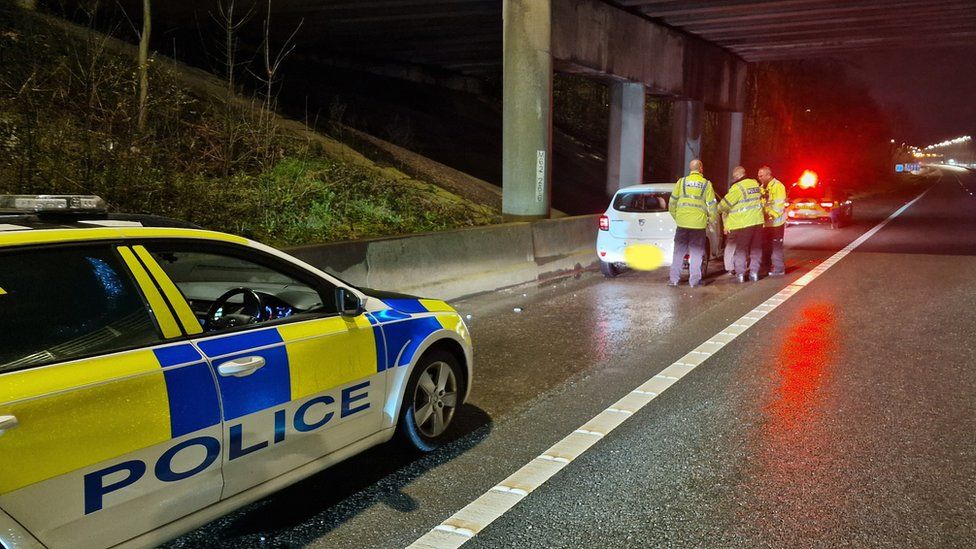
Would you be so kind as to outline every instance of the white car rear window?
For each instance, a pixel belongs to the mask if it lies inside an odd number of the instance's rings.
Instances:
[[[670,193],[666,192],[632,192],[628,193],[621,193],[615,196],[613,203],[613,209],[623,212],[637,212],[641,213],[662,212],[668,211],[668,204],[670,197]]]

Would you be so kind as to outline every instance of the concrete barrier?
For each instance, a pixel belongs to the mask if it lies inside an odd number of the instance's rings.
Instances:
[[[532,222],[512,223],[423,234],[352,241],[292,248],[289,253],[354,285],[444,299],[452,299],[542,279],[555,277],[595,267],[597,263],[595,248],[598,215],[588,215]]]

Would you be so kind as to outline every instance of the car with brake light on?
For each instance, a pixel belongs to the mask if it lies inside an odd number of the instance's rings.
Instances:
[[[250,240],[159,217],[107,213],[103,200],[92,196],[17,196],[0,196],[0,541],[2,548],[65,547],[142,547],[156,545],[394,437],[422,452],[439,446],[472,387],[472,339],[461,316],[443,301],[356,287],[284,253]]]
[[[838,189],[836,185],[824,183],[815,172],[807,170],[802,175],[799,180],[787,189],[787,206],[786,210],[787,224],[793,225],[808,223],[829,223],[833,229],[850,223],[853,218],[853,202],[847,194]]]
[[[653,183],[623,187],[615,193],[607,210],[600,216],[597,237],[597,249],[601,271],[608,278],[617,277],[627,266],[625,251],[631,245],[651,245],[660,248],[665,265],[670,265],[673,253],[673,241],[677,226],[668,208],[674,183]],[[703,277],[707,272],[710,259],[720,259],[724,252],[725,239],[719,219],[707,227],[706,253],[702,263]],[[683,267],[687,268],[687,255]]]

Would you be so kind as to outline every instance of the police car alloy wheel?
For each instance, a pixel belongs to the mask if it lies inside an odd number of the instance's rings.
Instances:
[[[417,365],[408,384],[399,420],[399,429],[402,438],[413,447],[423,452],[434,451],[443,441],[443,436],[449,428],[454,417],[462,390],[460,369],[454,356],[447,352],[437,350],[426,354]]]

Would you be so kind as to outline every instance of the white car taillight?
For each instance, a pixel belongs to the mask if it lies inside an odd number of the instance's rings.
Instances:
[[[610,224],[609,217],[605,215],[601,215],[599,219],[599,229],[603,231],[608,231],[610,227],[609,226]]]

